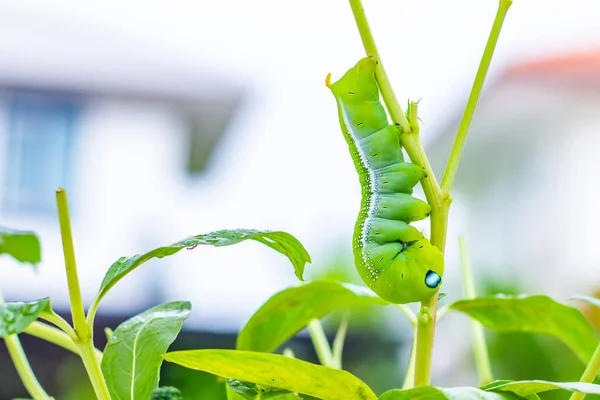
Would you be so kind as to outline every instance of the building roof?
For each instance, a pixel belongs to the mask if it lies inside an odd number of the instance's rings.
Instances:
[[[550,80],[554,83],[569,85],[576,87],[584,86],[589,89],[600,89],[600,49],[592,49],[590,50],[573,52],[515,64],[508,68],[502,75],[501,80],[510,79],[523,79],[546,82]]]

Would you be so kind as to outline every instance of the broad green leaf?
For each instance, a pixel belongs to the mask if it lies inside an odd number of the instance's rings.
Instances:
[[[157,248],[146,253],[136,255],[132,257],[122,257],[110,267],[101,284],[100,290],[96,297],[96,305],[112,287],[123,277],[142,264],[154,258],[161,258],[172,255],[185,248],[192,249],[200,245],[211,245],[217,247],[233,245],[246,240],[254,240],[264,244],[287,256],[293,264],[297,277],[302,280],[305,264],[311,261],[310,256],[300,242],[288,233],[279,231],[264,231],[240,229],[236,230],[224,230],[193,236],[167,246]]]
[[[552,382],[539,380],[521,381],[511,381],[503,380],[490,383],[480,388],[489,391],[505,391],[512,392],[521,396],[525,396],[560,389],[590,394],[600,394],[600,385],[588,383],[574,382]]]
[[[150,399],[153,391],[158,387],[160,367],[162,363],[162,356],[177,336],[185,319],[189,316],[192,305],[188,302],[177,301],[158,305],[124,322],[117,327],[107,343],[102,360],[101,366],[112,399],[126,400]]]
[[[330,400],[374,400],[378,398],[367,385],[355,376],[346,371],[329,368],[281,355],[266,353],[235,350],[190,350],[171,352],[166,354],[162,357],[167,361],[175,363],[191,369],[203,371],[226,378],[246,381],[308,395],[318,398]]]
[[[378,400],[468,400],[507,400],[520,399],[525,398],[511,393],[500,393],[488,392],[475,388],[470,387],[440,388],[427,386],[417,388],[404,390],[396,389],[390,390],[382,394]],[[535,397],[530,398],[534,399]]]
[[[28,231],[18,231],[0,227],[0,254],[8,254],[18,261],[24,263],[29,263],[35,266],[37,264],[41,261],[41,246],[38,238],[35,233]]]
[[[241,350],[272,352],[291,337],[306,326],[311,320],[321,318],[333,311],[349,307],[372,304],[388,305],[388,303],[378,297],[368,289],[358,286],[327,281],[313,281],[298,286],[287,288],[271,297],[250,319],[240,332],[237,341],[237,348]]]
[[[588,303],[597,307],[600,307],[600,299],[594,297],[583,295],[576,295],[578,296],[573,296],[572,299],[577,300],[583,301]]]
[[[50,299],[48,298],[41,299],[29,302],[9,302],[0,304],[0,337],[3,338],[10,335],[20,333],[39,317],[44,312],[50,310]]]
[[[231,389],[231,390],[239,395],[243,398],[249,400],[254,400],[258,399],[263,400],[271,399],[282,395],[291,393],[289,390],[281,389],[238,380],[234,379],[228,379],[227,384]]]
[[[571,348],[585,364],[589,361],[598,344],[598,340],[593,329],[578,309],[557,302],[547,296],[540,295],[526,297],[522,296],[492,296],[458,301],[450,305],[450,309],[463,312],[475,319],[487,328],[500,332],[525,332],[551,335],[561,340]]]

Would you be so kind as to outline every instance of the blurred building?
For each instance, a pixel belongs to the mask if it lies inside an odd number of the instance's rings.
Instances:
[[[23,300],[51,296],[58,310],[67,309],[67,296],[54,191],[60,186],[67,188],[71,207],[76,249],[85,299],[89,303],[109,265],[122,255],[133,255],[198,232],[181,231],[174,238],[169,228],[177,223],[169,208],[185,212],[195,208],[194,197],[188,194],[201,184],[202,173],[240,106],[245,88],[222,75],[216,76],[201,70],[191,73],[183,66],[170,64],[155,54],[123,51],[127,43],[112,47],[95,46],[94,32],[78,30],[74,35],[66,25],[59,29],[24,24],[11,27],[16,50],[7,54],[0,66],[0,219],[2,225],[16,229],[33,230],[41,237],[43,249],[43,262],[36,275],[3,257],[2,290],[7,298]],[[152,269],[140,270],[137,279],[125,280],[117,296],[107,301],[107,310],[127,313],[162,301],[165,284]],[[2,50],[10,50],[3,42]]]
[[[456,217],[460,223],[451,226],[449,245],[456,252],[455,234],[462,233],[467,235],[476,272],[501,280],[514,279],[529,293],[546,293],[564,300],[576,293],[593,293],[600,285],[600,248],[597,244],[597,228],[600,223],[600,187],[597,182],[600,171],[600,159],[597,152],[600,147],[600,50],[564,53],[529,62],[513,64],[487,84],[474,117],[454,185],[456,203],[453,207],[451,219]],[[441,177],[461,115],[457,113],[454,122],[443,131],[429,149],[436,172]]]

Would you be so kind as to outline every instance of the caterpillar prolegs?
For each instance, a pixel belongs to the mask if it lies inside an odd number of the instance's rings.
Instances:
[[[327,84],[336,98],[340,124],[359,177],[362,191],[361,208],[355,225],[353,239],[353,250],[356,268],[365,284],[382,298],[393,303],[421,302],[430,298],[441,283],[444,267],[444,259],[440,250],[434,246],[414,227],[408,224],[426,218],[430,212],[430,206],[425,202],[412,196],[413,188],[425,175],[425,170],[415,164],[404,161],[397,128],[389,124],[387,114],[379,98],[379,91],[375,77],[376,60],[370,56],[361,60],[335,83],[331,84],[328,77]]]

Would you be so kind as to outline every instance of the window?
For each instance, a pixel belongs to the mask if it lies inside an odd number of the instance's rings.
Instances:
[[[54,192],[60,186],[68,186],[71,167],[71,157],[75,124],[78,113],[77,102],[46,94],[24,93],[11,93],[8,98],[7,109],[5,181],[6,185],[2,202],[3,211],[7,213],[55,215],[55,201]]]

